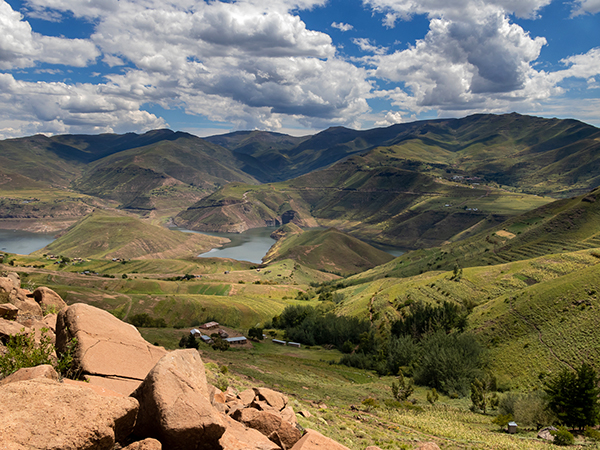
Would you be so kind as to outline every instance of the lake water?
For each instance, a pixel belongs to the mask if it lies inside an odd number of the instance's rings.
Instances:
[[[278,228],[276,227],[266,227],[264,228],[258,228],[250,229],[242,233],[224,233],[202,232],[202,234],[227,238],[231,241],[219,248],[213,249],[198,256],[202,257],[211,257],[228,258],[256,263],[261,263],[263,258],[271,247],[276,241],[270,237],[270,234]],[[182,230],[180,231],[193,232],[189,230]]]
[[[8,230],[0,229],[0,252],[14,253],[24,255],[29,254],[42,248],[49,244],[55,240],[54,234],[44,233],[35,233],[18,230]]]
[[[270,248],[276,241],[270,237],[270,234],[278,228],[276,227],[269,227],[265,228],[256,228],[248,230],[242,233],[222,233],[202,232],[202,234],[227,238],[232,241],[226,244],[222,247],[213,249],[198,256],[203,257],[215,257],[228,258],[256,263],[260,263]],[[396,257],[402,255],[405,251],[396,247],[374,244],[375,247],[388,253]],[[190,232],[194,231],[180,229],[181,231]]]

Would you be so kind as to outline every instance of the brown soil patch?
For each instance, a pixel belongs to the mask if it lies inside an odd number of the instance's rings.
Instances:
[[[516,235],[505,230],[501,230],[494,233],[498,236],[510,239],[512,239],[517,236]]]

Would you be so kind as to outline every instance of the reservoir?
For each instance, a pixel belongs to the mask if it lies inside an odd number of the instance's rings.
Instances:
[[[202,232],[200,233],[213,236],[223,237],[231,240],[231,242],[223,245],[223,247],[213,249],[208,252],[198,255],[200,257],[213,257],[228,258],[256,263],[260,263],[270,248],[276,241],[270,237],[271,233],[279,228],[277,227],[266,227],[250,229],[242,233],[224,233]],[[377,244],[372,244],[373,246],[390,254],[396,257],[402,255],[406,251],[397,247],[388,246]],[[189,232],[195,232],[189,230],[179,229],[180,231]]]
[[[55,240],[54,233],[36,233],[19,230],[12,230],[0,229],[0,252],[14,253],[19,254],[26,255],[38,250],[41,249]]]
[[[279,228],[277,227],[266,227],[250,229],[242,233],[224,233],[200,232],[203,234],[227,238],[231,241],[221,247],[213,249],[208,252],[198,255],[201,257],[210,257],[229,258],[243,261],[247,261],[260,264],[263,258],[271,247],[276,241],[270,237],[271,233]],[[180,231],[193,232],[188,230],[182,230]]]

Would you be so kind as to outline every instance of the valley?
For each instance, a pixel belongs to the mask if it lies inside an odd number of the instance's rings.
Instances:
[[[492,419],[506,411],[508,399],[538,395],[556,373],[586,363],[600,372],[600,332],[596,326],[600,299],[600,130],[580,122],[507,114],[414,122],[361,132],[339,127],[301,138],[259,131],[233,133],[201,139],[186,133],[158,130],[144,134],[37,136],[0,142],[0,230],[25,230],[52,233],[56,239],[30,254],[1,250],[0,272],[19,274],[24,289],[48,286],[70,305],[81,301],[107,311],[125,322],[141,314],[164,321],[164,327],[139,327],[149,342],[175,350],[189,329],[214,320],[245,336],[252,327],[262,329],[268,338],[222,352],[201,343],[202,358],[228,368],[227,380],[240,389],[251,380],[288,393],[297,408],[311,411],[299,421],[355,450],[374,445],[388,449],[410,449],[415,441],[435,441],[442,449],[536,449],[548,446],[536,437],[540,411],[510,410],[521,429],[515,436],[500,431]],[[262,256],[251,261],[232,253],[217,257],[228,238],[209,233],[241,233],[250,230],[268,239]],[[471,382],[491,376],[501,406],[485,413],[470,404]],[[394,398],[391,385],[405,379],[417,385],[405,399]],[[278,347],[271,338],[300,342],[302,348]],[[397,258],[376,248],[376,243],[402,249]],[[578,435],[578,448],[593,448],[596,444]],[[434,388],[439,395],[438,401],[428,401]]]

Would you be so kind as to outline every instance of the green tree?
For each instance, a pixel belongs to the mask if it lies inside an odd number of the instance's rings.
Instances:
[[[263,339],[263,328],[254,327],[249,329],[248,333],[248,337],[251,339],[257,340],[259,341]]]
[[[406,401],[414,391],[414,384],[412,380],[407,383],[402,373],[403,372],[399,372],[398,381],[392,382],[391,388],[394,399],[398,401]]]
[[[488,408],[495,409],[498,407],[499,400],[495,390],[495,381],[493,377],[488,377],[481,380],[477,378],[471,383],[471,400],[474,407],[480,410],[485,414],[486,414]]]
[[[434,388],[433,388],[427,392],[427,401],[433,406],[439,399],[439,395],[436,389]]]
[[[590,365],[584,363],[574,371],[565,369],[553,378],[546,382],[545,389],[549,397],[549,407],[563,424],[572,428],[578,427],[580,429],[598,424],[600,410],[599,399],[600,392],[598,374]]]

